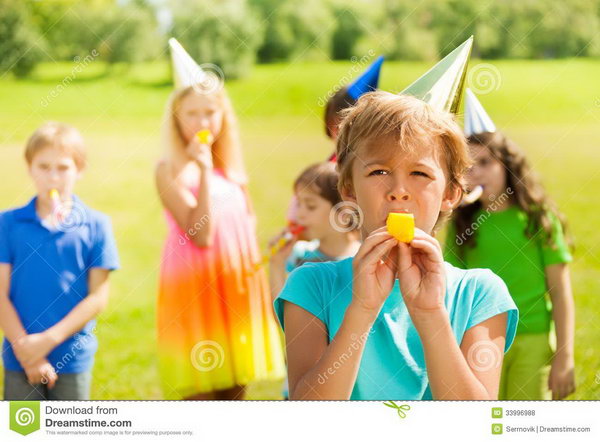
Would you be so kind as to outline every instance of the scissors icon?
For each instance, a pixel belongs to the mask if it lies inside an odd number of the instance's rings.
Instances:
[[[398,405],[394,402],[390,400],[386,403],[385,401],[383,404],[388,407],[396,409],[398,414],[400,418],[405,418],[406,416],[405,410],[406,411],[410,410],[410,406],[406,404],[400,405]]]

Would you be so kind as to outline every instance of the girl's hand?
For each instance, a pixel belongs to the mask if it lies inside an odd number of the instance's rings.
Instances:
[[[373,231],[364,241],[353,260],[353,295],[352,302],[376,317],[392,289],[395,281],[398,266],[397,253],[390,253],[393,247],[398,246],[398,241],[387,232],[387,227],[384,226]]]
[[[554,357],[552,363],[548,383],[548,387],[552,392],[552,400],[560,400],[566,397],[575,391],[575,382],[574,359],[557,352]]]
[[[417,315],[444,311],[445,307],[444,302],[446,286],[446,278],[442,250],[438,241],[420,229],[415,229],[414,239],[408,244],[399,242],[399,264],[398,275],[401,292],[405,303],[413,321]]]
[[[24,336],[17,341],[13,347],[15,355],[21,364],[25,366],[29,365],[46,357],[55,346],[55,344],[49,336],[45,333],[32,333]]]
[[[201,143],[195,135],[186,148],[186,152],[191,159],[195,161],[202,170],[211,170],[213,167],[212,150],[210,145]]]
[[[58,378],[58,376],[52,365],[44,358],[42,358],[34,363],[23,367],[25,371],[28,381],[32,385],[47,384],[50,389],[53,388]]]
[[[280,249],[277,252],[270,256],[270,265],[279,268],[285,268],[285,263],[292,251],[295,243],[298,241],[297,235],[294,235],[292,239],[288,242]],[[272,238],[271,239],[268,244],[269,249],[269,253],[274,246],[281,240],[288,231],[287,229],[283,229],[280,233]]]

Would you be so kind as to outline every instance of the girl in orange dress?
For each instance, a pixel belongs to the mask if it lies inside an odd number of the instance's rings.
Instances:
[[[255,233],[256,220],[249,197],[234,113],[224,88],[197,84],[175,90],[168,103],[163,127],[167,151],[156,167],[157,190],[166,213],[168,232],[161,263],[158,305],[158,336],[160,371],[165,397],[177,399],[242,399],[245,386],[255,381],[284,379],[285,369],[280,335],[272,307],[267,278],[263,268],[257,265],[261,260]]]

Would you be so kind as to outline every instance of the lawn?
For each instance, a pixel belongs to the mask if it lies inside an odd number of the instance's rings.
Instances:
[[[100,346],[95,363],[92,399],[160,399],[155,342],[155,307],[159,259],[166,226],[153,184],[153,166],[161,151],[159,137],[162,112],[170,90],[168,64],[157,62],[137,65],[130,69],[118,66],[109,71],[100,62],[93,62],[71,81],[63,82],[74,67],[68,63],[39,65],[31,79],[18,81],[6,76],[0,78],[0,174],[3,182],[0,209],[25,204],[34,192],[23,161],[23,145],[29,134],[45,120],[60,120],[77,126],[88,142],[90,165],[79,185],[78,193],[89,205],[111,215],[123,268],[113,275],[110,305],[97,321]],[[479,96],[497,124],[526,149],[554,199],[567,216],[578,244],[572,271],[577,310],[576,355],[578,389],[574,399],[600,399],[600,327],[597,320],[600,309],[600,232],[596,228],[600,213],[596,191],[600,188],[600,62],[581,59],[553,61],[497,61],[496,90]],[[323,134],[320,100],[340,78],[352,72],[350,62],[280,64],[257,66],[249,78],[227,83],[239,119],[252,195],[258,217],[258,238],[263,249],[268,238],[282,226],[294,176],[306,165],[324,159],[334,147]],[[427,69],[427,64],[394,62],[383,65],[381,88],[398,92]],[[249,395],[254,398],[278,398],[279,386],[254,386]]]

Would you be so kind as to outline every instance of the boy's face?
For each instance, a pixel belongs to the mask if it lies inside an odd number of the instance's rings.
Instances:
[[[504,165],[492,155],[488,148],[484,146],[474,144],[469,146],[470,154],[474,163],[467,175],[467,181],[469,190],[478,185],[483,186],[483,192],[481,196],[482,201],[489,201],[502,194],[506,191],[507,183],[506,171]]]
[[[186,143],[189,143],[192,139],[199,131],[207,129],[216,137],[220,132],[222,127],[223,113],[214,96],[195,92],[191,92],[182,99],[177,110],[177,120],[182,135]]]
[[[55,148],[49,147],[41,150],[35,154],[29,166],[29,173],[36,187],[37,195],[43,199],[49,199],[49,194],[52,189],[57,189],[62,198],[70,196],[73,192],[76,181],[80,178],[81,174],[72,156]]]
[[[305,229],[302,234],[302,238],[308,240],[320,239],[331,233],[333,228],[330,224],[330,212],[332,208],[332,204],[327,200],[315,192],[305,188],[301,188],[296,191],[296,196],[298,204],[297,211],[297,223],[305,227]]]
[[[402,152],[393,139],[389,138],[364,143],[359,147],[352,165],[352,189],[343,193],[344,199],[356,202],[362,211],[363,221],[361,232],[364,239],[374,230],[385,226],[388,214],[393,211],[402,211],[414,214],[416,227],[430,234],[438,219],[440,212],[451,210],[461,197],[460,189],[447,185],[445,161],[438,154],[440,147],[433,145],[414,146],[413,151],[409,153]]]

